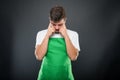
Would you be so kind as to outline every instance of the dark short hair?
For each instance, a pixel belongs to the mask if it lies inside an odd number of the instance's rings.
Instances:
[[[54,22],[57,22],[64,18],[66,18],[66,16],[64,8],[61,6],[55,5],[57,6],[52,7],[50,11],[50,20]]]

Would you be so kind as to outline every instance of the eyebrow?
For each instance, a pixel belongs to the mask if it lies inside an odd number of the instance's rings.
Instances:
[[[61,24],[57,24],[59,25],[63,25],[62,22]]]
[[[62,25],[64,23],[60,23],[57,25]],[[58,24],[56,23],[50,23],[53,24]]]

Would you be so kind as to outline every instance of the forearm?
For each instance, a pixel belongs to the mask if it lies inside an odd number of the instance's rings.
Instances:
[[[69,56],[71,60],[76,60],[78,55],[78,51],[73,45],[68,35],[65,36],[66,47],[68,55]]]
[[[49,38],[46,34],[45,38],[44,38],[42,43],[36,47],[35,54],[35,55],[38,60],[42,60],[42,59],[45,55],[47,51],[48,42],[49,40]]]

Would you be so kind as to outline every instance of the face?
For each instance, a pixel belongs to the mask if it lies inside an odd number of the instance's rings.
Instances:
[[[66,21],[64,20],[66,19],[61,19],[58,23],[57,21],[56,23],[50,20],[50,22],[55,29],[55,32],[59,32],[59,28],[60,30],[61,26],[62,28]]]

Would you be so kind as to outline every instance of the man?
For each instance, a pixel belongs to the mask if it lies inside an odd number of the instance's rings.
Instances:
[[[66,22],[66,16],[64,8],[61,6],[55,6],[50,10],[50,14],[49,19],[50,19],[48,29],[43,30],[38,32],[37,35],[36,40],[36,44],[35,55],[38,60],[42,60],[41,68],[38,75],[38,80],[74,80],[73,74],[72,73],[71,64],[71,60],[76,60],[78,56],[80,49],[78,36],[77,32],[67,29],[65,24]]]

